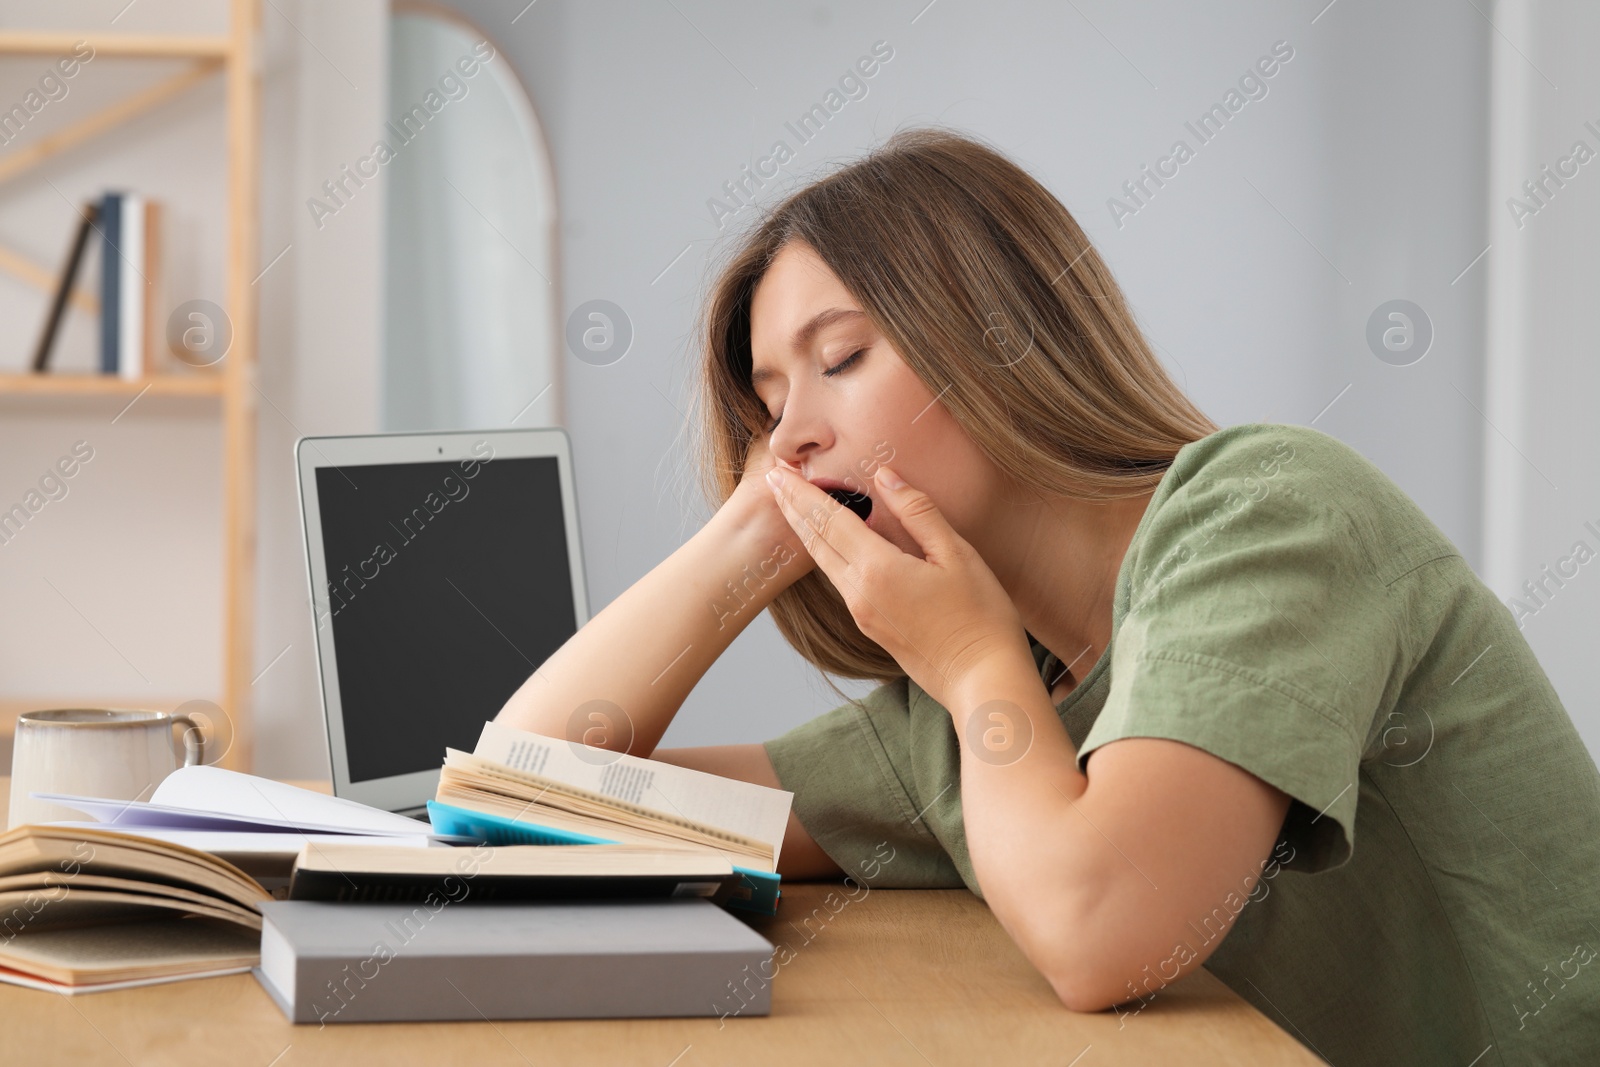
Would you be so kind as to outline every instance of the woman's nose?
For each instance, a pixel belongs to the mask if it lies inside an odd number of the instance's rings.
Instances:
[[[792,396],[785,406],[783,417],[773,432],[770,445],[773,455],[797,465],[811,452],[824,448],[831,442],[830,431],[825,422],[814,413],[794,404]]]

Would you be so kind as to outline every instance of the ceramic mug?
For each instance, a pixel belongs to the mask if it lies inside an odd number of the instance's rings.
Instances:
[[[126,800],[147,800],[163,779],[180,765],[204,763],[205,739],[201,729],[190,716],[149,710],[58,709],[27,712],[18,717],[14,741],[8,829],[24,824],[63,820],[87,820],[92,817],[73,809],[29,797],[35,791]],[[175,747],[172,729],[184,725],[182,756]]]

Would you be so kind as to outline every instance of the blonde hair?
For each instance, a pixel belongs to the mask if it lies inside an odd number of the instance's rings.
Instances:
[[[749,447],[770,419],[751,385],[751,296],[770,263],[790,240],[807,244],[842,282],[874,324],[987,458],[1031,490],[1081,499],[1131,497],[1154,489],[1180,448],[1219,429],[1175,385],[1148,345],[1113,277],[1067,209],[1023,169],[984,143],[945,129],[902,130],[868,155],[796,192],[768,211],[734,249],[711,286],[703,317],[704,354],[700,380],[701,475],[710,500],[725,503],[739,482]],[[808,661],[832,675],[889,683],[905,676],[894,658],[858,630],[842,597],[818,568],[778,595],[769,608],[783,637]]]

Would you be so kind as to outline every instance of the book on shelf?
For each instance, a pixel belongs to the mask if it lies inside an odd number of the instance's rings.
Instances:
[[[97,228],[101,237],[101,284],[100,371],[127,379],[138,379],[156,371],[154,332],[157,324],[160,236],[162,212],[157,202],[140,194],[114,191],[105,193],[99,204]]]
[[[160,356],[164,339],[164,331],[160,313],[160,301],[163,295],[162,284],[164,273],[162,233],[165,219],[165,209],[161,201],[147,197],[143,199],[142,252],[142,310],[138,336],[142,348],[141,371],[145,377],[160,373],[162,363]]]
[[[120,193],[109,192],[103,195],[99,208],[97,228],[100,236],[101,262],[100,369],[102,374],[118,374],[120,330],[119,307],[121,292],[122,255],[120,251],[121,237],[121,214],[123,198]]]
[[[79,208],[79,218],[64,266],[59,276],[45,324],[36,348],[31,366],[32,372],[41,373],[47,370],[50,356],[89,241],[88,237],[98,218],[99,205],[92,203]]]
[[[437,832],[477,837],[493,845],[528,844],[538,845],[624,843],[708,849],[725,856],[742,878],[727,907],[774,915],[781,890],[777,864],[793,793],[600,748],[530,733],[492,721],[486,722],[473,754],[448,748],[435,799],[427,804],[430,819]]]

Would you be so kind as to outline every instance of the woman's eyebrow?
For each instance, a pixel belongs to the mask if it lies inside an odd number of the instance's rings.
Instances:
[[[808,347],[818,332],[840,320],[852,317],[866,317],[862,311],[855,309],[834,307],[820,312],[800,328],[795,334],[791,342],[791,348],[798,352]]]
[[[821,311],[798,329],[792,338],[790,347],[796,351],[802,351],[810,344],[817,333],[836,322],[852,317],[865,317],[865,313],[856,309],[834,307]],[[766,368],[757,368],[752,370],[750,381],[753,386],[776,376],[776,372]]]

